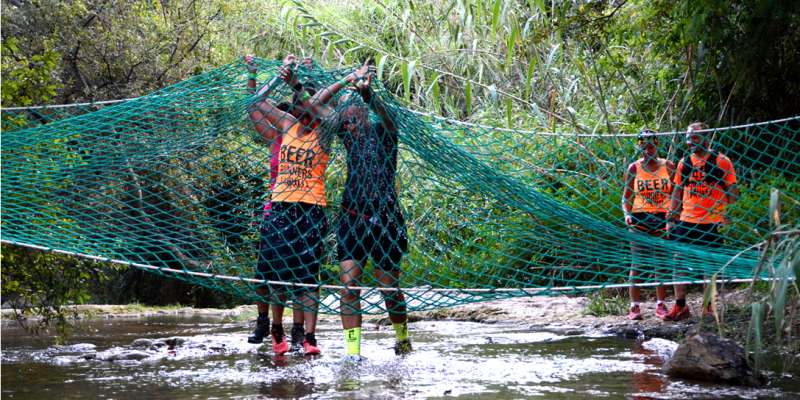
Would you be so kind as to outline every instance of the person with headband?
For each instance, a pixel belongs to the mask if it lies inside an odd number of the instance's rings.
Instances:
[[[659,146],[659,138],[652,130],[645,130],[637,136],[637,147],[642,157],[630,164],[625,175],[626,184],[623,193],[621,206],[625,216],[625,222],[631,232],[643,234],[663,239],[666,234],[668,207],[674,187],[671,183],[676,170],[672,162],[657,157]],[[658,249],[648,248],[640,243],[630,242],[633,259],[630,271],[631,283],[642,283],[637,277],[644,271],[639,263],[649,256],[658,263],[657,267],[663,269],[666,262],[666,256],[659,253]],[[629,289],[631,300],[631,306],[629,310],[629,319],[634,320],[643,320],[640,304],[640,288],[631,285]],[[657,302],[656,309],[656,316],[661,317],[669,312],[665,304],[666,294],[666,286],[657,286],[656,291]],[[658,270],[659,275],[663,274],[663,270]]]
[[[673,182],[675,189],[669,206],[671,217],[667,229],[671,236],[678,242],[707,247],[712,249],[723,247],[723,238],[719,231],[719,226],[725,223],[725,216],[727,209],[738,201],[739,195],[736,172],[730,159],[718,151],[711,149],[711,142],[708,137],[711,131],[705,123],[693,123],[688,127],[685,142],[690,153],[679,163]],[[676,303],[662,319],[666,321],[678,321],[690,318],[692,314],[686,304],[685,285],[674,285]],[[713,305],[709,304],[703,311],[705,315],[714,315]],[[675,261],[680,260],[680,255],[676,254]],[[679,273],[678,276],[686,276],[686,273]]]
[[[398,126],[390,111],[372,89],[373,74],[369,73],[350,90],[360,96],[343,108],[338,126],[346,152],[347,175],[342,196],[342,216],[337,227],[337,252],[340,263],[340,281],[348,289],[342,291],[341,306],[342,323],[349,360],[361,361],[361,290],[350,287],[362,286],[362,278],[368,259],[372,259],[374,277],[377,285],[395,290],[380,292],[396,335],[394,350],[396,355],[406,355],[412,351],[408,330],[408,317],[404,294],[399,288],[401,270],[400,262],[408,250],[408,238],[405,226],[405,219],[395,187],[398,158]],[[370,122],[370,110],[379,118],[377,123]]]

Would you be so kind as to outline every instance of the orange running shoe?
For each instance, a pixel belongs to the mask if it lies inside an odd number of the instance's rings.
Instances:
[[[709,304],[704,310],[704,315],[714,316],[714,310],[713,306]]]
[[[271,332],[272,334],[273,352],[277,355],[282,355],[289,351],[289,345],[286,341],[285,334],[281,325],[276,326],[274,324]]]
[[[322,351],[316,346],[316,340],[314,340],[315,343],[312,345],[307,338],[303,340],[304,355],[319,355]]]
[[[641,320],[643,319],[641,311],[639,306],[635,305],[629,309],[629,319],[632,320]]]
[[[691,317],[691,313],[688,306],[681,307],[675,304],[666,315],[662,316],[662,320],[666,321],[677,322]]]
[[[658,318],[662,318],[669,313],[665,303],[658,303],[656,310],[656,315]]]

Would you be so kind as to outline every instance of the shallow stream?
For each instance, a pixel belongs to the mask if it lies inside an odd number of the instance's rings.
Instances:
[[[193,316],[162,316],[133,319],[95,319],[83,324],[88,331],[74,334],[64,346],[50,346],[32,339],[20,329],[4,323],[2,330],[2,399],[83,398],[139,398],[170,399],[179,398],[374,399],[387,398],[530,399],[619,398],[642,399],[765,399],[769,398],[800,399],[800,371],[796,366],[791,375],[769,374],[769,385],[759,390],[669,379],[658,373],[669,352],[668,343],[659,340],[647,341],[595,335],[577,335],[567,330],[537,330],[519,326],[448,321],[422,321],[410,325],[414,353],[404,358],[393,355],[394,331],[364,325],[362,352],[366,359],[357,365],[342,361],[346,352],[340,326],[335,320],[321,321],[317,334],[323,355],[310,358],[296,354],[275,357],[268,349],[245,342],[252,328],[244,322],[220,322],[220,318]],[[182,337],[174,346],[151,347],[148,358],[138,361],[101,361],[92,355],[127,351],[135,339],[160,339]]]

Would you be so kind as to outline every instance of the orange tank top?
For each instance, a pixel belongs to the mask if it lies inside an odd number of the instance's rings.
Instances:
[[[654,173],[648,170],[637,161],[637,171],[634,180],[634,198],[632,212],[660,213],[664,213],[668,212],[671,191],[670,174],[664,159],[658,159],[660,166],[658,170]]]
[[[322,148],[318,140],[319,134],[316,130],[309,134],[301,136],[303,129],[300,123],[296,123],[284,134],[279,153],[278,173],[272,193],[272,202],[303,203],[326,206],[324,179],[324,175],[328,162],[328,156]]]

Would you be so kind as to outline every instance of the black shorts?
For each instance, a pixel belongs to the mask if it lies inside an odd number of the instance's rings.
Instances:
[[[328,222],[325,210],[322,206],[303,203],[285,203],[279,202],[272,204],[269,215],[265,215],[261,228],[261,238],[259,248],[257,269],[261,279],[294,283],[313,284],[318,284],[318,278],[320,261],[324,251],[324,240],[328,231]],[[307,287],[295,287],[287,286],[288,290],[298,293],[306,292],[314,289]],[[268,285],[259,285],[263,287]]]
[[[671,232],[671,236],[678,242],[698,245],[707,247],[718,248],[723,246],[723,236],[719,233],[717,224],[707,223],[703,224],[699,223],[690,223],[683,221],[679,221]]]
[[[665,231],[667,222],[666,217],[666,213],[654,213],[636,212],[630,214],[634,222],[630,226],[630,227],[642,232],[651,233],[659,231]]]
[[[337,233],[338,240],[337,251],[340,262],[347,260],[365,260],[368,255],[372,257],[373,264],[382,270],[387,272],[398,270],[401,259],[408,250],[408,240],[403,213],[398,212],[379,218],[352,214],[344,210],[338,226]]]

